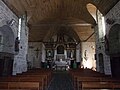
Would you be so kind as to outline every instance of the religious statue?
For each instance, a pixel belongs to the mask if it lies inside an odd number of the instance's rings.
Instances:
[[[19,52],[19,44],[20,42],[18,36],[15,40],[15,52]]]
[[[84,58],[87,62],[88,57],[87,56],[87,50],[85,50],[84,53]]]
[[[109,52],[109,42],[107,36],[105,34],[105,51],[107,55]]]

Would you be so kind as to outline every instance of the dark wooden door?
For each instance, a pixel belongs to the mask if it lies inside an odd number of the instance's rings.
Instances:
[[[116,57],[112,57],[110,58],[111,64],[112,77],[119,78],[120,78],[120,56]]]
[[[13,67],[13,55],[8,53],[0,53],[0,76],[8,76],[12,75]]]

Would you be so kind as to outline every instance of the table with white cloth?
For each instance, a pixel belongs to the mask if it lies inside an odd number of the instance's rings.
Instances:
[[[56,70],[66,70],[68,66],[67,62],[65,61],[55,61]]]

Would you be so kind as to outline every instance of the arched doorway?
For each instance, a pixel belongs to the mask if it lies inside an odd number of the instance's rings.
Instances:
[[[112,76],[115,77],[119,78],[120,74],[120,68],[119,70],[120,66],[120,24],[116,24],[112,26],[109,32],[108,38],[109,48],[109,53],[110,57],[111,65]]]
[[[1,55],[0,60],[0,76],[5,76],[12,75],[13,62],[14,56],[14,34],[12,30],[9,26],[5,25],[1,27],[0,28],[0,57]]]
[[[120,24],[116,24],[112,26],[109,32],[108,38],[109,46],[109,54],[111,55],[115,55],[118,54],[116,55],[120,54],[120,47],[119,49],[120,43]]]
[[[14,34],[12,30],[9,26],[5,25],[1,27],[0,26],[1,40],[1,47],[2,45],[0,53],[1,52],[13,53],[14,55],[14,43],[15,45],[14,41],[15,42],[14,38]]]

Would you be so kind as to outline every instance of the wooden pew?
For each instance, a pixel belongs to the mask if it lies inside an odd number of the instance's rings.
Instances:
[[[42,75],[46,76],[47,82],[47,84],[51,81],[52,77],[52,71],[51,70],[47,71],[49,70],[42,71],[45,69],[42,70],[42,69],[39,70],[38,68],[37,70],[33,71],[35,70],[31,70],[27,72],[21,73],[23,74],[18,74],[17,76],[25,75],[23,76],[28,75]]]
[[[81,81],[100,81],[104,78],[111,78],[109,77],[104,76],[106,75],[96,74],[92,75],[92,73],[90,76],[86,75],[83,76],[82,74],[82,76],[76,75],[73,76],[73,84],[75,88],[77,88],[77,84]]]
[[[0,89],[2,90],[6,90],[4,89],[9,90],[17,90],[19,89],[22,90],[20,89],[24,90],[22,89],[27,90],[42,90],[42,88],[38,86],[40,86],[40,83],[38,82],[0,82],[0,86],[2,85],[6,87],[0,87]],[[8,86],[5,86],[6,85]]]
[[[4,89],[8,89],[8,83],[6,82],[0,82],[0,88],[1,90]]]
[[[25,89],[38,90],[44,90],[40,87],[41,85],[40,84],[42,83],[36,82],[9,82],[8,84],[8,88],[11,89],[17,89],[15,88],[21,89]]]
[[[29,79],[29,81],[31,80],[32,81],[32,80],[40,80],[40,79],[43,80],[43,86],[44,86],[44,88],[47,88],[48,85],[49,83],[46,75],[39,75],[38,73],[37,75],[33,75],[33,74],[23,74],[23,75],[18,75],[13,77],[21,77],[22,80],[23,80],[22,78],[24,78],[24,80],[28,81],[28,79]],[[38,79],[35,79],[37,77]],[[35,77],[35,78],[34,77]],[[27,78],[28,78],[28,79]],[[29,78],[30,78],[30,79]]]
[[[16,76],[23,77],[39,77],[44,78],[45,85],[49,85],[47,84],[51,81],[48,80],[50,80],[48,76],[46,74],[34,73],[23,73],[25,74],[18,75]]]
[[[100,78],[90,77],[77,77],[76,82],[74,82],[74,88],[78,89],[81,83],[81,82],[88,81],[100,81]]]
[[[44,78],[38,77],[1,77],[0,80],[1,78],[0,82],[39,82],[40,84],[39,85],[41,86],[38,86],[42,88],[42,90],[44,90],[46,87],[44,82]]]
[[[96,82],[92,81],[90,82],[81,82],[81,84],[78,90],[92,89],[97,89],[97,90],[101,89],[99,90],[104,89],[108,89],[112,90],[116,89],[120,90],[120,83],[106,82],[98,82],[94,81]]]
[[[42,88],[39,90],[45,90],[47,87],[49,82],[50,82],[52,75],[52,71],[48,70],[45,70],[45,71],[42,69],[36,69],[38,70],[34,69],[35,70],[31,70],[27,72],[20,74],[16,76],[6,77],[0,77],[0,81],[1,85],[0,84],[0,89],[4,87],[5,88],[10,85],[7,85],[9,82],[14,82],[12,83],[17,82],[17,84],[19,83],[23,82],[26,83],[30,82],[29,83],[35,82],[39,83],[39,87]],[[16,86],[16,84],[14,85],[12,86]],[[6,83],[7,83],[7,84],[3,84]],[[19,84],[20,85],[22,84]]]
[[[103,88],[109,89],[110,87],[110,89],[115,88],[120,88],[120,84],[119,86],[120,82],[120,80],[116,80],[112,78],[111,77],[111,76],[106,75],[90,70],[80,70],[76,69],[78,70],[72,70],[69,72],[71,75],[73,81],[74,89],[77,90],[81,90],[82,88],[86,89],[90,89],[90,87],[87,88],[87,87],[88,86],[84,87],[84,82],[89,82],[87,83],[93,82],[91,83],[97,82],[96,85],[97,83],[96,87],[99,89],[100,88],[104,89]],[[91,87],[91,85],[90,85],[92,90],[93,89],[95,88],[95,87],[94,83]],[[101,82],[103,83],[104,81],[104,83],[105,84],[101,84]],[[112,83],[112,87],[110,86]],[[103,85],[103,87],[101,86],[102,85]],[[83,87],[82,85],[83,83]],[[93,87],[92,89],[92,87],[93,85]]]
[[[44,85],[46,89],[51,80],[52,76],[52,70],[50,69],[51,70],[43,69],[32,69],[34,70],[30,70],[21,74],[16,75],[19,76],[31,77],[32,75],[32,77],[36,76],[34,77],[38,76],[44,76],[45,77],[44,81]],[[42,78],[43,77],[41,77],[41,78]]]
[[[92,82],[81,82],[81,85],[79,86],[82,86],[77,89],[79,90],[92,89],[98,89],[96,90],[103,89],[113,89],[113,83],[107,82],[96,82],[90,81]]]
[[[100,77],[77,77],[77,80],[74,86],[75,89],[76,87],[76,90],[80,87],[82,82],[103,82],[116,83],[120,83],[120,80],[117,80],[112,78]]]
[[[1,90],[32,90],[30,89],[0,89]]]

